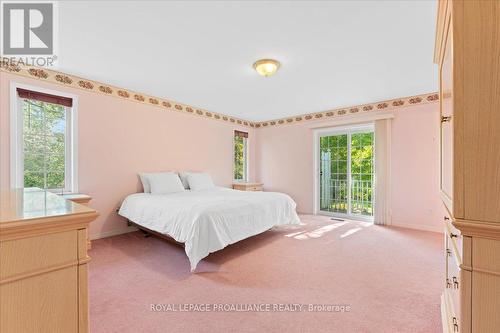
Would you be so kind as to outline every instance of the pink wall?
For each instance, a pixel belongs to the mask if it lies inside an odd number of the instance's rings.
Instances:
[[[392,224],[428,230],[441,231],[443,209],[439,196],[439,142],[438,103],[433,103],[400,109],[394,112],[395,117],[392,121],[391,178]],[[285,192],[292,196],[298,204],[298,212],[313,213],[313,131],[311,122],[258,129],[256,154],[257,162],[255,173],[256,179],[263,182],[266,190]],[[321,124],[321,120],[315,123]]]
[[[163,110],[159,108],[123,100],[116,98],[61,86],[0,72],[0,188],[6,188],[10,186],[9,142],[10,82],[13,81],[70,93],[78,96],[79,166],[79,192],[93,196],[91,206],[99,211],[100,217],[91,225],[90,236],[108,235],[125,230],[125,221],[116,214],[115,210],[121,201],[127,194],[136,192],[142,188],[136,175],[138,171],[183,170],[205,171],[210,172],[216,184],[222,186],[229,186],[232,181],[233,159],[233,131],[237,129],[249,131],[250,137],[250,160],[254,162],[254,130],[187,114]],[[253,179],[254,165],[250,164],[250,178]]]
[[[440,198],[439,189],[440,166],[439,159],[439,102],[420,106],[409,107],[398,112],[392,124],[392,156],[391,160],[392,186],[392,224],[403,225],[410,227],[426,229],[442,232],[443,218],[445,211]]]

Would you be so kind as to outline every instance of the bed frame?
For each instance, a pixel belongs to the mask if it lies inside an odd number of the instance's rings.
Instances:
[[[137,228],[143,233],[144,237],[149,238],[147,237],[154,236],[163,239],[173,244],[184,248],[185,244],[177,241],[171,237],[167,235],[154,231],[131,221],[131,220],[127,219],[127,226],[133,226]]]

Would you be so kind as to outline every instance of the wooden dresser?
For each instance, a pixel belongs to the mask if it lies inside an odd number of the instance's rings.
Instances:
[[[438,13],[434,61],[439,65],[440,87],[441,157],[441,196],[448,213],[444,218],[445,236],[446,275],[441,305],[444,332],[454,332],[495,333],[500,332],[500,1],[469,1],[441,0],[438,4]]]
[[[10,333],[35,332],[88,332],[87,264],[90,259],[87,255],[87,230],[89,223],[97,217],[97,212],[90,208],[65,199],[55,194],[38,189],[0,191],[0,332]]]
[[[263,184],[261,183],[254,183],[246,182],[243,182],[239,183],[233,183],[233,189],[237,190],[246,191],[263,191]]]

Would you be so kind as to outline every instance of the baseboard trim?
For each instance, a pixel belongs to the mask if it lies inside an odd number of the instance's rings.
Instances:
[[[404,228],[417,230],[433,232],[442,234],[444,229],[443,227],[426,225],[416,224],[412,224],[397,222],[392,222],[389,226],[399,227]]]
[[[133,232],[139,230],[135,227],[130,226],[130,227],[123,228],[115,230],[112,230],[96,234],[90,236],[90,240],[94,240],[104,238],[110,237],[114,236],[131,232]]]

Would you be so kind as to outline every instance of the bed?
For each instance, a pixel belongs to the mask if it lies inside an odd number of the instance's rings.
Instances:
[[[299,218],[296,212],[296,204],[287,194],[272,192],[250,192],[234,190],[226,188],[217,187],[199,191],[185,191],[177,193],[166,194],[136,193],[125,198],[119,210],[119,214],[140,227],[168,236],[179,243],[183,243],[186,254],[189,259],[192,273],[200,261],[211,253],[222,249],[228,245],[269,230],[274,226],[299,224]]]

